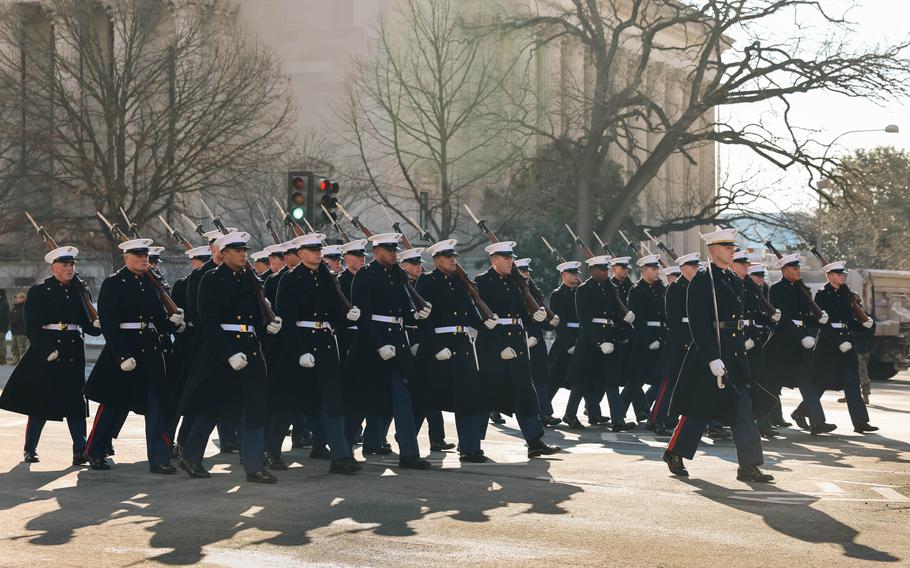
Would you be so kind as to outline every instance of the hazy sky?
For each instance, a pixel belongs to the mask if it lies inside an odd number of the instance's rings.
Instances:
[[[835,96],[819,93],[811,93],[793,97],[791,114],[801,126],[822,130],[813,136],[823,147],[844,131],[860,129],[883,129],[887,124],[897,124],[902,131],[896,135],[882,132],[849,134],[841,138],[831,150],[829,155],[842,155],[859,148],[871,148],[882,145],[890,145],[910,151],[910,100],[898,101],[882,106],[868,100]],[[859,49],[863,45],[899,40],[910,34],[910,0],[859,0],[860,5],[847,13],[847,18],[855,23],[856,33],[847,39]],[[769,185],[783,176],[780,190],[786,192],[786,198],[795,204],[807,204],[816,202],[805,188],[807,177],[802,171],[783,172],[771,165],[757,163],[755,154],[745,149],[721,146],[719,153],[721,170],[737,172],[753,171],[761,167],[761,179]],[[738,121],[754,121],[770,111],[770,106],[742,105],[721,112],[721,116],[727,116]],[[848,2],[840,0],[822,0],[821,4],[832,14],[840,15]],[[774,22],[783,29],[788,26],[792,30],[796,22]],[[822,23],[803,20],[798,23],[803,26],[823,25]],[[816,32],[821,35],[823,27]]]

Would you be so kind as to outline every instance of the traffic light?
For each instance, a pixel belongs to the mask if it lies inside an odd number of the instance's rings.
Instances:
[[[334,182],[327,178],[323,178],[320,182],[319,188],[322,193],[322,196],[320,200],[321,205],[328,211],[332,218],[326,220],[330,222],[334,221],[338,200],[336,196],[340,189],[338,182]]]
[[[292,217],[297,220],[302,220],[305,216],[310,219],[312,215],[312,211],[314,204],[314,191],[316,180],[313,172],[305,171],[290,171],[288,174],[288,210]]]

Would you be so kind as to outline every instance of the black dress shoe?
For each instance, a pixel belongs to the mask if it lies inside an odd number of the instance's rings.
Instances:
[[[777,430],[772,427],[765,426],[761,426],[759,429],[760,435],[764,438],[770,440],[775,439],[780,434]]]
[[[644,422],[648,421],[649,417],[649,413],[645,412],[636,412],[636,420],[639,422]]]
[[[490,415],[490,419],[493,424],[502,425],[500,424],[505,424],[505,419],[503,418],[502,417],[500,413],[491,413]]]
[[[791,415],[791,417],[797,425],[802,429],[806,430],[810,430],[810,427],[807,418],[803,415],[797,413],[795,410]]]
[[[23,461],[26,463],[37,463],[40,461],[38,456],[36,452],[25,451]]]
[[[187,473],[192,478],[210,478],[211,474],[200,464],[193,464],[181,458],[178,463],[179,467]]]
[[[683,458],[682,457],[672,453],[668,450],[664,451],[662,458],[667,464],[669,469],[672,474],[683,477],[688,477],[689,474],[683,462]]]
[[[362,466],[357,461],[352,458],[341,458],[341,459],[333,461],[330,466],[329,472],[335,474],[352,474],[362,469]]]
[[[673,435],[674,431],[663,426],[658,426],[654,431],[655,435],[660,436],[666,436],[668,437]]]
[[[755,466],[751,466],[746,468],[738,468],[737,475],[737,480],[751,482],[769,483],[774,479],[773,475],[767,474],[762,472]]]
[[[167,464],[165,465],[155,466],[151,466],[149,470],[151,473],[168,475],[176,473],[177,469],[173,465]]]
[[[823,423],[818,425],[813,425],[810,430],[811,435],[816,435],[820,434],[827,433],[834,431],[837,427],[835,424],[827,423]]]
[[[266,455],[266,461],[267,467],[271,470],[282,471],[288,470],[289,466],[282,458],[280,455]]]
[[[778,419],[772,420],[772,425],[776,427],[788,427],[792,426],[792,423],[786,421],[782,418]]]
[[[868,423],[864,424],[856,427],[855,426],[854,431],[858,433],[874,432],[879,430],[879,428]]]
[[[239,444],[236,442],[225,442],[219,445],[219,449],[220,453],[231,453],[239,451]]]
[[[542,418],[542,422],[547,426],[553,427],[561,423],[560,419],[553,416],[546,416]]]
[[[608,426],[612,423],[610,417],[601,416],[597,416],[592,418],[590,416],[588,419],[588,423],[592,426],[604,425]]]
[[[549,446],[539,439],[528,443],[528,457],[531,458],[547,455],[551,455],[559,452],[561,448],[554,446]]]
[[[175,443],[170,446],[169,453],[169,455],[170,459],[178,459],[180,455],[180,450],[179,446]]]
[[[441,442],[431,443],[430,450],[433,452],[439,452],[453,449],[457,446],[453,443],[443,441]]]
[[[332,456],[330,451],[328,447],[324,445],[320,446],[314,446],[311,450],[309,456],[312,459],[321,459],[330,460]]]
[[[732,434],[726,429],[722,427],[709,427],[705,435],[710,439],[715,440],[724,440],[732,438]]]
[[[112,445],[107,448],[105,455],[109,457],[109,456],[113,456],[115,455],[115,451]]]
[[[574,429],[578,430],[585,429],[585,427],[576,416],[563,416],[562,420],[570,429]]]
[[[248,474],[246,478],[248,482],[256,483],[269,484],[276,484],[279,479],[266,469],[263,469],[251,474]]]
[[[461,454],[459,457],[460,461],[464,463],[486,463],[490,461],[482,452],[474,452],[466,454]]]
[[[388,455],[392,453],[392,450],[383,446],[372,449],[363,449],[362,452],[364,456],[371,455]]]
[[[424,470],[430,469],[431,465],[430,462],[417,456],[402,456],[399,460],[399,468],[409,469]]]
[[[73,454],[73,458],[72,463],[73,466],[80,466],[88,463],[88,458],[84,452],[78,452]]]
[[[111,468],[108,462],[103,458],[94,458],[90,457],[88,461],[89,465],[92,470],[110,470]]]
[[[612,432],[621,432],[630,431],[636,428],[636,424],[632,422],[623,422],[621,423],[614,423],[611,428]]]

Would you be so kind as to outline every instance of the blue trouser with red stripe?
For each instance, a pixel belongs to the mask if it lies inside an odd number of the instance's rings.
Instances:
[[[86,425],[85,418],[82,412],[77,413],[66,417],[67,424],[73,443],[73,454],[84,452],[86,444]],[[48,420],[40,417],[29,416],[26,427],[24,452],[36,452],[37,447],[43,428]]]
[[[741,388],[737,401],[736,418],[731,427],[734,442],[736,449],[738,465],[742,468],[763,465],[762,447],[758,427],[752,415],[752,404],[748,388]],[[709,421],[686,416],[682,416],[668,445],[668,451],[675,455],[692,460],[694,456]]]
[[[168,421],[154,388],[150,387],[148,391],[145,418],[147,457],[150,467],[157,467],[169,464],[170,447],[171,441],[167,435]],[[94,424],[86,448],[86,454],[93,459],[103,459],[113,437],[119,430],[129,412],[128,410],[114,409],[102,404],[96,413]]]

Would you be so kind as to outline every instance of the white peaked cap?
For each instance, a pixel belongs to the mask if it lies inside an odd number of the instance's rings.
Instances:
[[[149,248],[149,255],[152,256],[159,256],[164,252],[165,248],[166,247],[160,246],[152,246],[150,247]]]
[[[394,232],[387,233],[375,234],[368,238],[370,242],[374,247],[378,246],[393,245],[397,246],[402,236],[400,233]]]
[[[630,256],[618,257],[609,257],[609,255],[605,255],[608,257],[610,266],[621,265],[629,265],[631,258]]]
[[[740,250],[733,253],[732,259],[734,262],[741,261],[749,261],[749,256],[748,251],[744,250]]]
[[[204,256],[209,258],[211,255],[211,251],[209,246],[198,246],[185,251],[185,255],[191,259]]]
[[[280,254],[283,254],[285,248],[283,244],[274,244],[272,245],[266,246],[263,250],[266,254],[268,256]]]
[[[680,274],[681,272],[678,266],[672,265],[666,267],[661,270],[661,275],[665,277],[672,274]]]
[[[637,261],[637,265],[640,267],[651,265],[659,265],[659,254],[649,254],[642,257]]]
[[[490,255],[496,254],[509,255],[514,254],[513,248],[518,244],[514,241],[501,241],[487,246],[483,249]]]
[[[224,249],[229,247],[234,248],[239,248],[239,246],[245,247],[251,238],[251,234],[244,232],[238,232],[234,231],[222,236],[217,239],[214,244],[218,249],[219,251],[223,251]]]
[[[702,239],[705,241],[706,245],[723,244],[728,244],[732,245],[735,241],[737,234],[737,229],[721,229],[716,231],[711,232],[701,235]]]
[[[320,233],[309,233],[295,238],[291,241],[295,248],[312,248],[321,247],[327,235]]]
[[[678,266],[680,266],[691,263],[695,264],[699,264],[701,261],[701,257],[700,253],[696,252],[695,253],[691,253],[677,257],[676,261]]]
[[[154,240],[145,238],[141,238],[139,239],[133,239],[120,243],[118,246],[124,253],[135,250],[142,250],[147,251],[152,244]]]
[[[207,239],[211,243],[224,234],[221,231],[217,229],[211,230],[203,233],[203,237]],[[236,232],[238,228],[230,227],[226,227],[228,233]]]
[[[567,270],[572,270],[576,271],[580,269],[582,263],[578,261],[567,261],[557,265],[556,269],[560,272],[569,271]]]
[[[827,273],[827,272],[838,271],[844,271],[845,269],[846,261],[836,261],[828,264],[824,266],[822,270]]]
[[[765,265],[761,264],[753,264],[747,269],[748,274],[763,274],[767,271]]]
[[[342,245],[341,249],[343,254],[348,253],[355,251],[364,251],[367,241],[366,239],[356,239]]]
[[[438,242],[432,245],[426,249],[426,252],[432,256],[435,256],[441,253],[450,251],[454,252],[457,244],[457,239],[446,239]]]
[[[701,261],[699,264],[699,268],[700,270],[704,270],[708,268],[709,264],[709,262],[705,261]]]
[[[78,253],[78,249],[72,246],[64,246],[53,249],[44,256],[45,263],[51,264],[61,259],[70,260],[74,260]]]
[[[253,261],[263,261],[263,262],[267,261],[269,254],[264,250],[255,252],[250,255]]]
[[[530,266],[531,258],[521,258],[514,261],[514,265],[518,268],[526,268],[530,270]]]
[[[599,255],[590,258],[585,261],[588,266],[605,266],[611,264],[611,255]]]
[[[782,256],[777,262],[775,266],[779,269],[789,264],[796,263],[798,264],[801,263],[801,257],[800,253],[793,253]]]
[[[334,244],[336,245],[327,245],[322,248],[322,257],[333,256],[340,256],[342,253],[342,245]]]
[[[399,252],[397,257],[399,262],[414,259],[420,259],[422,262],[422,258],[421,256],[425,249],[421,247],[416,247]]]
[[[296,251],[297,247],[293,240],[291,240],[275,245],[281,247],[282,252],[286,253],[292,251]]]

